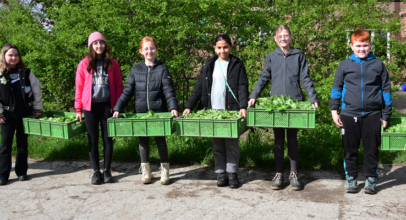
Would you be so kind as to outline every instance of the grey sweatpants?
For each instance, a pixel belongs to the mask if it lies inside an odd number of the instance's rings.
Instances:
[[[226,172],[231,173],[235,173],[239,171],[239,160],[240,156],[239,147],[239,138],[212,138],[212,148],[214,157],[215,167],[215,173],[222,173]]]

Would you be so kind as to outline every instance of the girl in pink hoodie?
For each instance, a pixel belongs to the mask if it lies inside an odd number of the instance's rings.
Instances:
[[[112,138],[108,137],[107,126],[107,119],[112,116],[112,111],[123,90],[122,77],[118,62],[110,56],[110,48],[102,34],[98,32],[93,32],[88,39],[88,44],[89,50],[86,57],[80,62],[77,68],[76,78],[75,107],[77,114],[76,118],[82,121],[82,113],[84,113],[89,145],[89,153],[94,171],[91,182],[93,184],[109,183],[113,182],[110,168],[112,159],[113,147]],[[103,142],[104,164],[104,170],[103,175],[100,171],[98,143],[99,137],[99,123],[101,126],[101,131]]]

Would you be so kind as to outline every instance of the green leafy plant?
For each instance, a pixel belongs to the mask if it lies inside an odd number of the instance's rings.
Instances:
[[[202,110],[195,112],[197,113],[192,113],[188,115],[184,115],[183,117],[185,118],[196,119],[237,119],[241,117],[240,115],[239,117],[239,112],[235,111],[228,111],[222,110],[220,111],[211,109],[209,110]]]
[[[296,109],[309,110],[313,109],[312,105],[308,103],[298,102],[300,101],[292,99],[288,96],[281,95],[279,96],[275,96],[264,98],[259,98],[257,99],[258,103],[257,108],[265,108],[267,112],[268,111],[276,110],[281,111],[291,109]]]
[[[76,120],[76,116],[74,115],[72,115],[64,117],[59,116],[55,115],[52,117],[42,117],[38,119],[41,120],[56,122],[66,122],[64,123],[72,122]]]
[[[146,115],[135,115],[130,118],[134,118],[143,119],[150,118],[168,118],[168,116],[163,115],[155,114],[153,110],[149,110],[151,111],[148,111]]]
[[[401,123],[398,123],[394,125],[390,126],[386,128],[386,132],[391,132],[400,133],[398,132],[405,133],[406,131],[406,118],[401,118]]]

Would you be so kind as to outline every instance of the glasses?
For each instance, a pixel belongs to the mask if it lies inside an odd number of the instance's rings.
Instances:
[[[287,39],[291,36],[287,35],[282,35],[284,36],[281,35],[276,37],[279,39]]]
[[[98,46],[99,44],[102,48],[103,47],[107,44],[103,41],[96,41],[91,44],[94,46]]]

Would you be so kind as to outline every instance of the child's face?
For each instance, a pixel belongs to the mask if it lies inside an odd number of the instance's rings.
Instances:
[[[152,62],[155,61],[157,50],[154,43],[152,42],[145,42],[144,44],[143,42],[142,48],[139,52],[143,55],[145,59]]]
[[[5,60],[7,64],[10,68],[15,68],[16,66],[19,62],[20,58],[17,50],[13,48],[11,49],[10,49],[6,52],[5,56]]]
[[[278,33],[274,38],[275,40],[279,46],[284,48],[289,47],[290,43],[291,43],[292,37],[288,31],[284,29]]]
[[[103,54],[103,53],[105,49],[106,43],[104,41],[100,40],[99,41],[95,41],[92,43],[92,47],[93,49],[96,53],[97,54],[99,55]]]
[[[215,52],[218,56],[220,60],[220,61],[224,61],[229,60],[229,55],[232,49],[232,45],[231,47],[226,41],[223,40],[216,42],[216,45],[214,47]]]
[[[367,57],[370,51],[371,47],[370,41],[361,42],[357,41],[355,41],[351,44],[351,48],[356,56],[357,57],[361,59]]]

